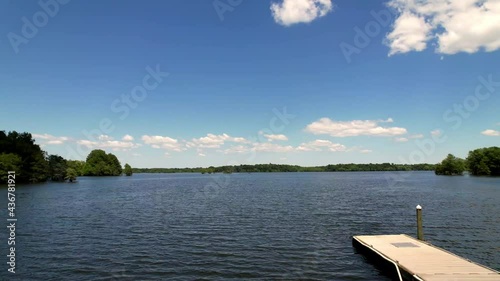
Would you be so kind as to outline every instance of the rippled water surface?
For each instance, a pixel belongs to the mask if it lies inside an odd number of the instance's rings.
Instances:
[[[389,280],[352,248],[351,236],[362,234],[416,234],[415,206],[420,203],[424,209],[424,230],[426,239],[438,246],[498,270],[500,265],[500,178],[439,177],[430,172],[408,172],[396,176],[382,172],[350,173],[265,173],[221,175],[181,174],[136,174],[131,177],[81,178],[76,184],[60,183],[20,186],[17,191],[17,214],[16,275],[7,273],[7,229],[0,232],[2,264],[0,274],[1,280],[277,280]],[[0,217],[6,219],[6,189],[2,188]]]

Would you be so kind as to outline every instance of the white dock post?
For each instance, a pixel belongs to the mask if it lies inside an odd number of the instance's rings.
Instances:
[[[417,239],[423,241],[424,239],[423,229],[422,218],[422,207],[419,205],[416,206],[417,225]]]

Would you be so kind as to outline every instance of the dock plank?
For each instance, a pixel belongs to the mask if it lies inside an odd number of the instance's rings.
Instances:
[[[468,281],[475,280],[480,281],[484,280],[493,281],[491,280],[500,281],[500,273],[494,270],[463,258],[437,247],[418,240],[408,235],[401,234],[399,235],[370,235],[354,236],[353,238],[370,250],[396,263],[400,269],[412,275],[416,275],[421,279],[427,281]]]

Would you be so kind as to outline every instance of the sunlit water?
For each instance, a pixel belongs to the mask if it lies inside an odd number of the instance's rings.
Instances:
[[[452,177],[439,177],[430,172],[412,172],[400,174],[395,181],[393,175],[381,172],[355,172],[351,173],[265,173],[218,175],[184,174],[136,174],[131,177],[80,178],[77,184],[55,183],[21,186],[17,190],[17,214],[16,275],[7,272],[7,228],[0,232],[1,267],[0,276],[2,280],[289,280],[389,280],[353,250],[351,235],[366,234],[416,234],[415,206],[420,203],[424,209],[424,226],[425,238],[436,245],[495,269],[500,270],[500,178]],[[0,217],[7,226],[7,191],[4,186],[1,190],[1,206]]]

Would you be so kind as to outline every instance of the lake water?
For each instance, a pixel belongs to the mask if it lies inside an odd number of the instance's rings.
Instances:
[[[423,205],[425,238],[432,243],[462,256],[496,269],[500,270],[500,178],[452,177],[435,176],[432,172],[406,172],[396,176],[381,172],[333,173],[262,173],[221,175],[181,174],[136,174],[131,177],[80,178],[78,183],[51,183],[21,186],[16,191],[17,200],[16,275],[7,272],[7,228],[0,232],[1,267],[0,280],[280,280],[390,280],[353,250],[350,237],[361,234],[408,234],[416,236],[415,205]],[[7,226],[7,190],[2,188],[0,217]]]

